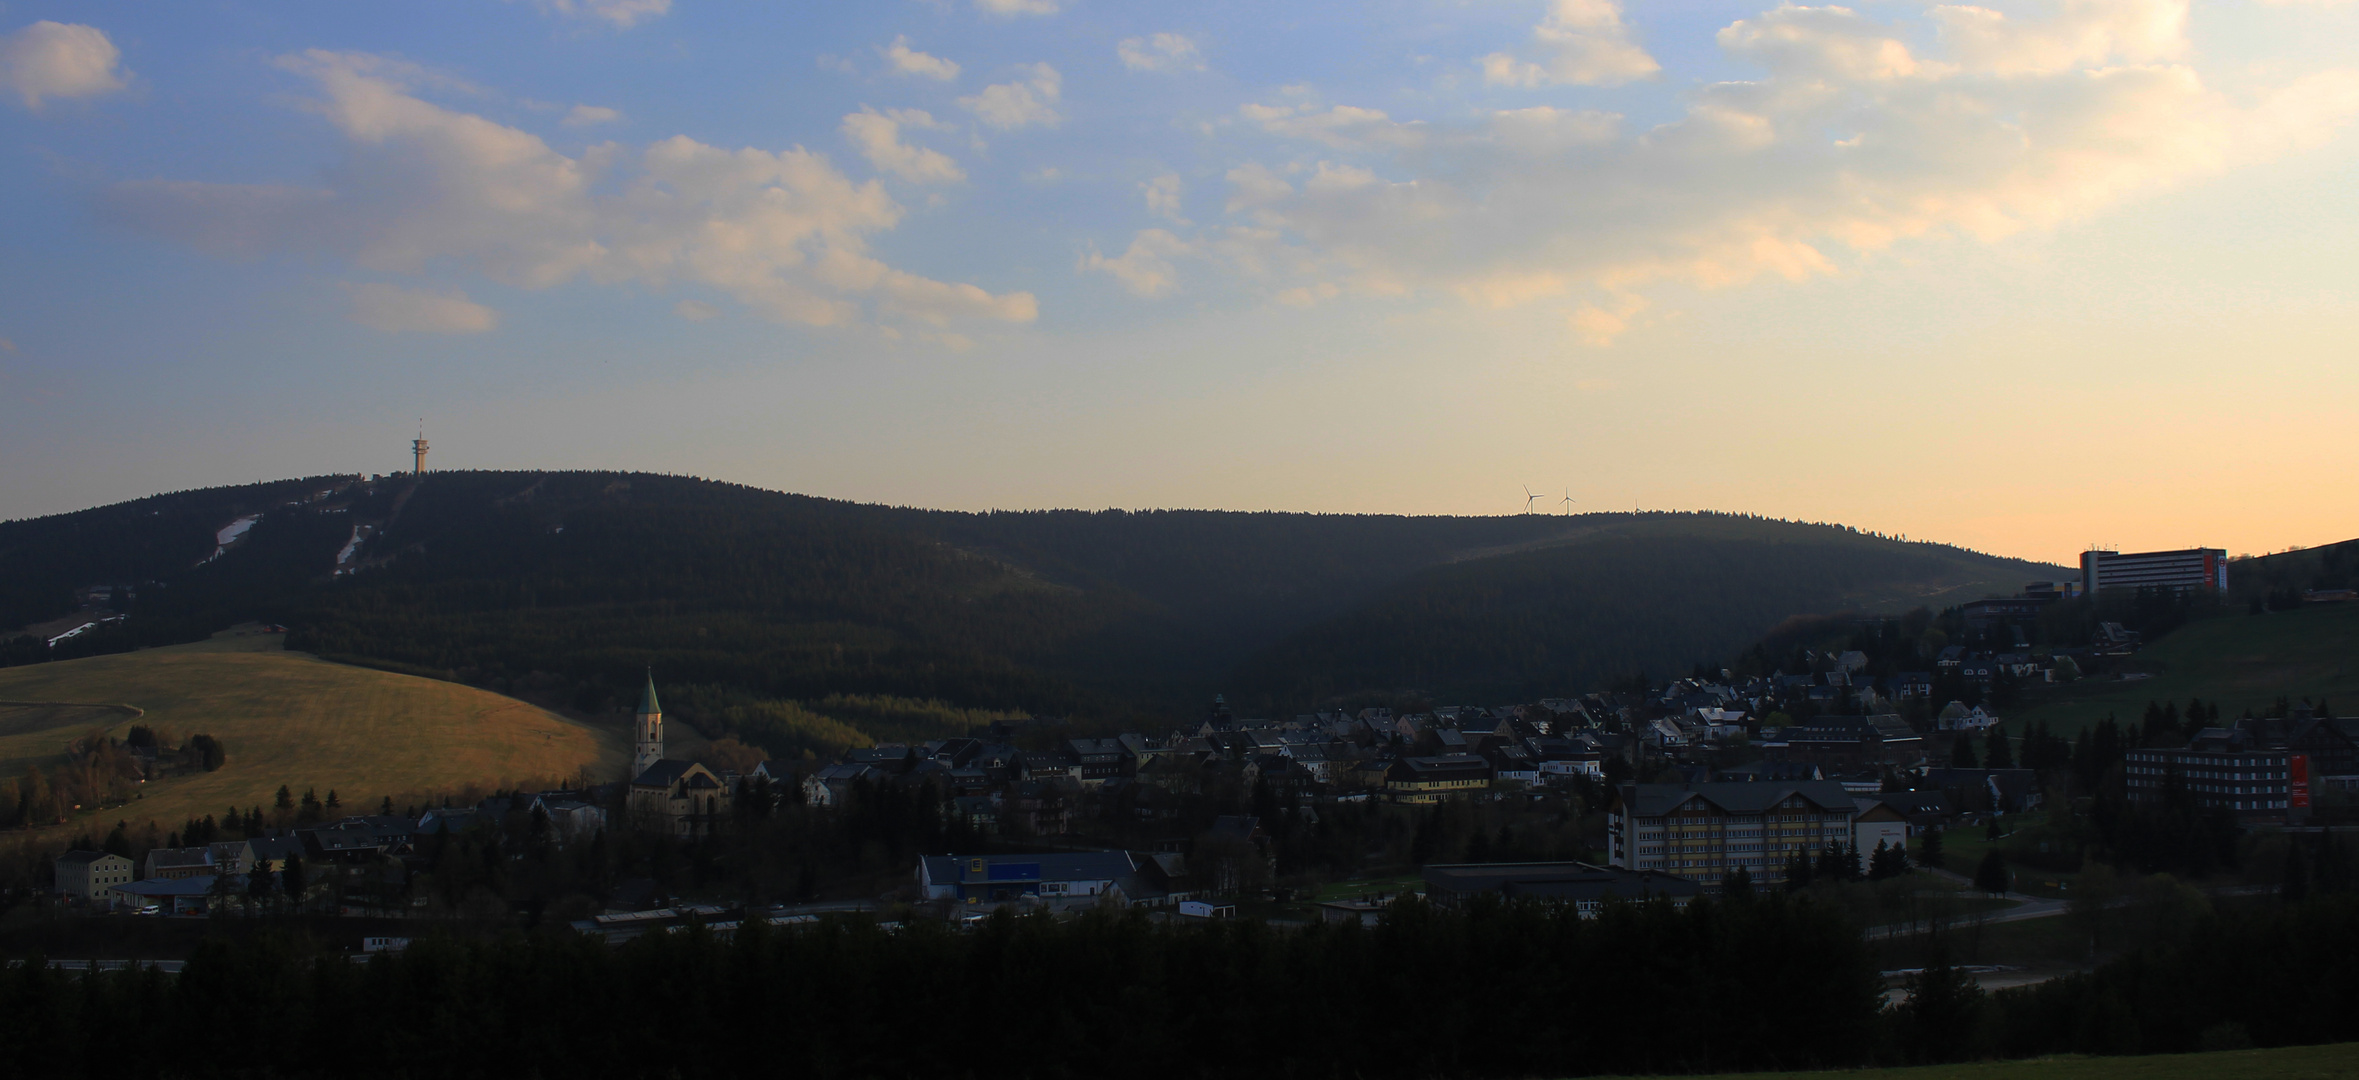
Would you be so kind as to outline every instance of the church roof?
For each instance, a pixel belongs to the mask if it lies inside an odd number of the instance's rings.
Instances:
[[[701,768],[697,763],[678,759],[661,759],[656,761],[632,781],[634,786],[651,787],[668,787],[691,775],[693,771]]]
[[[637,712],[641,715],[661,714],[661,711],[650,671]]]

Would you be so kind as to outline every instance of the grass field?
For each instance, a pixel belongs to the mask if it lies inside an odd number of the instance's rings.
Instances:
[[[2125,682],[2101,678],[2033,692],[2007,719],[2010,732],[2019,736],[2031,720],[2044,720],[2056,734],[2069,738],[2110,713],[2124,723],[2137,723],[2148,701],[2184,702],[2193,695],[2218,704],[2224,721],[2240,715],[2248,707],[2262,713],[2279,698],[2327,697],[2344,716],[2359,708],[2359,604],[2337,604],[2263,615],[2235,615],[2192,623],[2166,636],[2130,659],[2127,670],[2151,673],[2154,678]]]
[[[591,727],[516,700],[462,685],[335,664],[280,649],[280,635],[229,634],[196,644],[0,670],[0,700],[130,705],[146,711],[143,718],[103,708],[0,706],[0,776],[20,775],[29,766],[63,762],[67,741],[101,726],[117,734],[135,722],[157,728],[175,741],[203,732],[224,740],[227,763],[217,772],[158,780],[129,805],[82,816],[69,829],[154,820],[169,830],[192,817],[222,814],[230,805],[269,807],[279,785],[337,792],[346,808],[373,812],[379,800],[510,782],[619,775],[627,756],[623,731]]]
[[[1905,1068],[1733,1074],[1689,1080],[1884,1080],[2352,1080],[2359,1077],[2359,1043],[2173,1055],[2118,1057],[2061,1056],[2013,1061]]]
[[[1374,879],[1359,879],[1323,884],[1317,891],[1313,901],[1319,903],[1362,898],[1375,895],[1397,896],[1403,893],[1421,890],[1424,881],[1422,873]]]

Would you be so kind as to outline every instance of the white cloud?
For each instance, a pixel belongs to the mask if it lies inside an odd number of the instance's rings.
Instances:
[[[394,68],[370,56],[316,51],[281,59],[281,66],[316,82],[324,94],[315,107],[347,140],[348,154],[319,187],[152,181],[117,184],[100,197],[100,214],[124,224],[225,255],[299,252],[346,260],[378,272],[417,274],[431,265],[469,267],[496,281],[533,290],[578,281],[660,287],[676,278],[716,288],[768,319],[817,325],[845,324],[879,316],[937,324],[966,317],[1027,323],[1038,310],[1030,293],[993,294],[974,285],[936,281],[889,266],[870,253],[869,237],[898,227],[904,212],[876,181],[852,182],[823,155],[806,150],[725,149],[679,135],[636,150],[610,142],[569,158],[529,133],[428,102]]]
[[[1036,125],[1055,125],[1063,119],[1056,109],[1061,96],[1061,77],[1054,67],[1044,62],[1025,67],[1026,77],[1007,83],[990,85],[978,94],[957,99],[958,104],[974,114],[985,124],[996,129],[1007,130]]]
[[[670,9],[672,0],[536,0],[537,6],[545,12],[562,16],[601,20],[621,29],[631,28],[641,20],[665,15]]]
[[[1698,87],[1676,120],[1628,133],[1617,115],[1545,107],[1497,112],[1472,120],[1406,124],[1377,110],[1291,101],[1243,108],[1241,118],[1284,142],[1265,161],[1240,163],[1227,173],[1226,223],[1174,233],[1186,251],[1264,284],[1273,300],[1308,304],[1333,296],[1435,294],[1482,306],[1560,305],[1570,337],[1601,344],[1637,325],[1651,283],[1675,281],[1705,288],[1824,275],[1903,242],[1987,242],[2088,217],[2150,191],[2315,145],[2359,115],[2359,70],[2323,72],[2247,98],[2222,95],[2186,63],[2183,0],[2056,4],[2034,19],[1939,6],[1922,33],[1837,8],[1781,7],[1722,29],[1716,40],[1729,55],[1767,69],[1760,79]],[[1091,267],[1156,282],[1175,245],[1150,246]]]
[[[1184,186],[1182,178],[1175,173],[1167,173],[1141,183],[1140,187],[1149,213],[1186,225],[1182,201]]]
[[[921,110],[889,110],[884,115],[864,107],[862,111],[845,116],[842,122],[843,135],[876,167],[914,183],[958,183],[966,178],[964,173],[949,157],[935,150],[908,145],[900,140],[902,127],[927,128],[940,127],[929,114]]]
[[[86,97],[123,90],[128,86],[127,73],[121,67],[119,50],[102,30],[86,25],[39,21],[0,37],[0,85],[17,94],[26,109],[39,111],[45,99]]]
[[[1948,74],[1955,69],[1949,65],[1925,65],[1893,29],[1842,7],[1799,7],[1788,5],[1730,25],[1717,34],[1718,43],[1731,54],[1752,59],[1778,72],[1829,73],[1850,81]]]
[[[1121,256],[1109,258],[1093,250],[1081,258],[1080,269],[1085,272],[1103,272],[1115,277],[1134,295],[1150,298],[1167,294],[1177,286],[1177,272],[1170,258],[1190,252],[1190,245],[1174,234],[1162,229],[1147,229],[1138,233],[1129,247]]]
[[[1043,16],[1057,13],[1062,8],[1061,0],[974,0],[974,5],[977,10],[1000,17]]]
[[[956,62],[909,48],[907,36],[896,36],[893,42],[879,51],[896,74],[912,75],[942,81],[954,80],[962,69]]]
[[[694,300],[683,300],[674,305],[673,311],[676,316],[689,321],[696,322],[708,321],[719,316],[721,312],[718,308],[710,304]]]
[[[2187,0],[2081,0],[2060,4],[2052,17],[2042,20],[2016,20],[1988,7],[1943,4],[1930,10],[1942,37],[1966,68],[2001,75],[2050,73],[2109,63],[2148,63],[2178,59],[2186,53]]]
[[[567,127],[583,127],[621,121],[624,115],[614,108],[576,104],[560,122]]]
[[[1240,108],[1240,115],[1273,134],[1314,141],[1338,150],[1363,150],[1381,146],[1404,148],[1420,143],[1425,135],[1422,125],[1398,123],[1382,111],[1351,106],[1334,106],[1323,111],[1311,105],[1266,105],[1248,104]]]
[[[1169,32],[1158,32],[1147,38],[1134,37],[1121,40],[1117,47],[1118,56],[1126,67],[1132,70],[1155,72],[1198,71],[1206,70],[1199,49],[1193,40],[1183,35]]]
[[[1548,13],[1533,30],[1533,51],[1540,55],[1537,61],[1527,61],[1505,52],[1489,54],[1480,60],[1487,83],[1528,87],[1559,84],[1615,86],[1655,76],[1661,65],[1631,38],[1617,0],[1553,0]]]
[[[383,332],[480,333],[497,328],[498,312],[471,300],[458,290],[431,291],[404,288],[389,283],[344,283],[351,306],[350,317],[354,322]]]

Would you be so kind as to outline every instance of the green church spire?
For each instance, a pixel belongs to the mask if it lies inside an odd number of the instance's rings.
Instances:
[[[652,676],[650,668],[641,701],[637,710],[638,715],[656,715],[661,713]]]

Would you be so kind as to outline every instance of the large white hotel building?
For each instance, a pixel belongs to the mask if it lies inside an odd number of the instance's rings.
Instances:
[[[2093,550],[2082,553],[2082,594],[2093,596],[2103,589],[2126,589],[2153,588],[2180,591],[2195,588],[2227,589],[2227,556],[2223,549],[2200,548],[2169,551],[2130,553]]]

